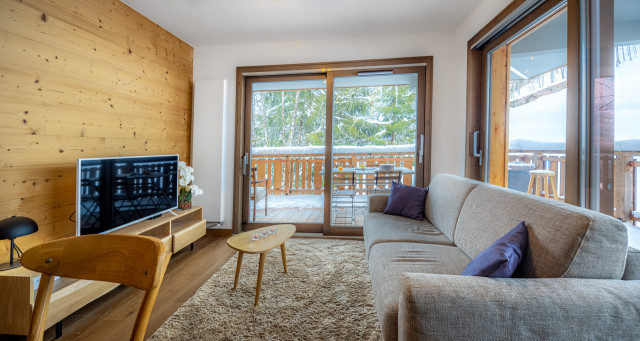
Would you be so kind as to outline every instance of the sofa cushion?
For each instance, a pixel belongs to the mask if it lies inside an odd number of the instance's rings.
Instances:
[[[512,230],[492,244],[469,263],[461,275],[466,276],[477,276],[497,278],[510,278],[513,274],[520,263],[524,252],[525,252],[528,244],[528,237],[525,223],[521,222]]]
[[[472,259],[521,221],[525,221],[528,229],[529,243],[528,250],[513,277],[566,277],[604,279],[618,279],[622,277],[627,249],[627,232],[625,226],[614,218],[596,212],[560,202],[486,184],[482,184],[475,188],[469,195],[462,208],[455,231],[454,243]]]
[[[402,273],[454,274],[460,274],[471,259],[456,247],[430,244],[410,243],[381,243],[374,246],[371,250],[369,264],[376,309],[385,341],[398,339],[398,309],[399,299],[402,294]]]
[[[439,174],[434,177],[429,185],[429,191],[425,205],[425,214],[426,218],[452,241],[454,238],[454,232],[461,208],[469,193],[481,183],[476,181],[456,176],[445,174]]]
[[[387,215],[377,212],[371,212],[364,217],[364,232],[365,250],[368,258],[371,247],[379,243],[398,242],[428,243],[433,244],[453,246],[453,242],[449,239],[427,220],[419,221],[403,217]]]
[[[640,250],[635,249],[629,246],[628,250],[625,269],[624,274],[622,278],[624,280],[640,280]]]
[[[412,219],[423,221],[425,202],[429,188],[414,187],[414,186],[400,184],[393,181],[390,193],[386,207],[383,213],[388,214],[401,216]]]

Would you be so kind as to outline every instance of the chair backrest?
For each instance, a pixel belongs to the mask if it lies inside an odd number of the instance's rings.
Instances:
[[[151,311],[170,256],[164,252],[164,245],[162,241],[152,237],[132,235],[88,235],[52,241],[29,249],[22,256],[21,263],[25,268],[43,273],[37,295],[28,340],[42,340],[44,328],[54,277],[58,276],[79,279],[114,282],[146,291],[131,337],[132,340],[142,340]]]
[[[257,167],[252,167],[250,170],[250,180],[252,181],[256,181],[257,179],[256,180]]]
[[[353,188],[355,185],[355,172],[334,172],[333,175],[333,187],[349,187]]]
[[[401,175],[401,171],[376,171],[375,176],[375,182],[377,186],[382,186],[386,187],[388,186],[390,187],[392,182],[394,181],[399,183],[400,181]]]

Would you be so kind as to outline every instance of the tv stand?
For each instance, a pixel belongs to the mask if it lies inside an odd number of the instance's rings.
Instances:
[[[190,245],[192,250],[194,241],[205,235],[206,231],[206,222],[203,218],[202,207],[194,207],[187,210],[163,213],[160,217],[139,222],[109,233],[112,234],[123,234],[142,235],[154,237],[163,241],[166,252],[175,253]],[[37,291],[34,287],[34,280],[41,274],[26,269],[22,267],[0,272],[0,294],[11,298],[6,305],[0,306],[0,334],[27,335]],[[113,283],[62,278],[54,282],[45,328],[56,325],[56,334],[62,331],[60,321],[82,307],[112,290],[120,284]]]

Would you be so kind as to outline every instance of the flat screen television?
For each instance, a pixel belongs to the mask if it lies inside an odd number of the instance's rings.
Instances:
[[[157,156],[125,157],[78,159],[77,166],[77,184],[76,223],[77,235],[97,234],[109,232],[148,218],[156,216],[178,207],[178,155],[161,155]]]

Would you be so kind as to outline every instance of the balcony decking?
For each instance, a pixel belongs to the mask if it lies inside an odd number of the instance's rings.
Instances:
[[[256,222],[276,222],[299,223],[323,223],[323,208],[277,208],[273,209],[269,209],[266,217],[263,210],[256,211]],[[362,226],[367,210],[363,208],[355,208],[355,220],[351,221],[348,216],[352,214],[350,209],[334,209],[331,216],[333,226]]]

